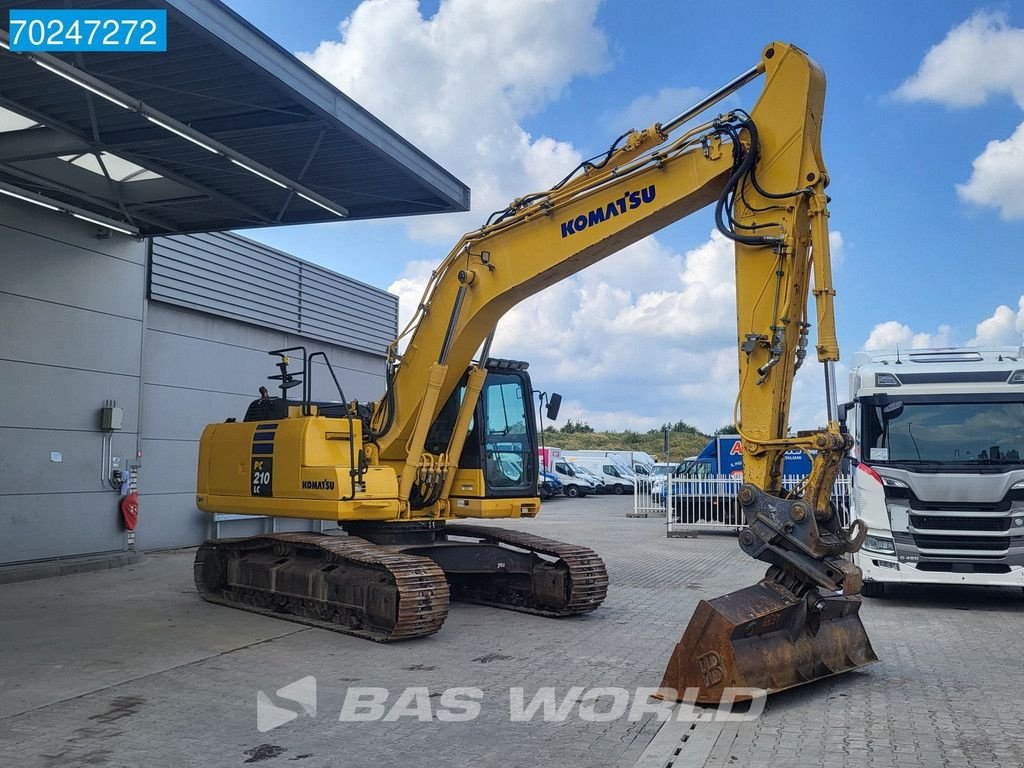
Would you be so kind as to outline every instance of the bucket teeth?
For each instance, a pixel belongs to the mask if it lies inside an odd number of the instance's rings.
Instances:
[[[839,595],[814,591],[803,597],[796,597],[766,580],[755,585],[699,604],[669,661],[661,687],[678,692],[678,697],[697,689],[696,703],[717,705],[726,700],[743,700],[783,690],[874,663],[877,659],[859,616],[860,600],[859,595]]]

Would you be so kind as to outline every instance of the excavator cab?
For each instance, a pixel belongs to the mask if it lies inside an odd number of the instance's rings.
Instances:
[[[460,455],[453,492],[456,512],[472,500],[495,499],[531,499],[536,496],[539,477],[537,454],[538,441],[536,421],[532,406],[532,386],[527,362],[489,358],[486,365],[487,374],[470,423],[469,433]],[[441,455],[450,443],[460,408],[465,397],[468,380],[468,374],[445,403],[428,434],[424,450],[435,455]],[[530,503],[528,515],[537,513]]]

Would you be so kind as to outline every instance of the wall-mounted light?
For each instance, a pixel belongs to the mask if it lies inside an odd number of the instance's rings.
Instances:
[[[128,235],[137,235],[137,233],[106,221],[92,218],[78,213],[72,212],[71,215],[75,218],[109,229]]]
[[[62,209],[55,205],[18,193],[5,189],[0,188],[0,193],[10,197],[14,198],[54,211],[59,211]]]
[[[152,123],[200,147],[209,152],[216,154],[221,154],[217,149],[195,137],[184,132],[148,114],[143,113],[143,116]]]
[[[130,105],[102,90],[93,86],[70,73],[51,65],[47,62],[33,55],[32,59],[37,65],[57,75],[126,110],[133,111],[133,109]]]
[[[343,218],[347,217],[347,213],[342,213],[335,209],[317,200],[312,197],[301,192],[296,191],[296,194],[301,198],[329,212],[342,217]]]
[[[124,222],[110,220],[81,210],[52,199],[13,187],[0,182],[0,194],[55,212],[69,215],[80,220],[133,237],[140,237],[139,231]]]
[[[290,189],[287,185],[256,169],[249,166],[243,162],[229,156],[228,158],[230,162],[237,166],[274,184],[283,189]]]

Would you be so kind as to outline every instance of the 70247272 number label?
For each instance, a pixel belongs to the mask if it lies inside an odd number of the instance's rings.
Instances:
[[[49,10],[11,9],[9,21],[9,45],[12,52],[68,51],[97,52],[162,52],[167,50],[167,27],[166,10]]]

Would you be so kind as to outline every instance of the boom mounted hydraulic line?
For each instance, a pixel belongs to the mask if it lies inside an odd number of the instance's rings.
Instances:
[[[390,348],[386,394],[374,404],[317,405],[305,387],[302,403],[288,403],[286,390],[297,378],[281,365],[282,398],[252,404],[246,421],[208,426],[201,444],[197,503],[203,510],[337,520],[350,536],[339,537],[281,536],[207,543],[197,556],[196,579],[204,597],[253,610],[289,611],[300,619],[383,640],[437,631],[451,597],[553,616],[594,610],[604,598],[608,580],[599,556],[588,550],[498,528],[451,524],[457,518],[531,517],[536,514],[536,435],[526,363],[489,358],[490,340],[499,319],[518,302],[668,225],[714,203],[716,227],[735,244],[739,380],[738,421],[744,441],[744,483],[738,496],[747,524],[739,536],[742,550],[771,566],[762,582],[699,605],[670,662],[662,686],[677,690],[700,688],[699,702],[715,702],[727,686],[778,690],[876,661],[859,618],[860,574],[844,555],[859,549],[865,530],[842,528],[828,498],[849,440],[836,417],[833,364],[837,359],[825,188],[829,178],[819,150],[826,80],[818,67],[799,49],[776,41],[765,48],[760,63],[676,118],[620,137],[604,155],[584,163],[552,189],[518,198],[460,241],[434,272],[411,323]],[[810,294],[815,299],[818,359],[824,366],[829,416],[826,429],[790,436],[788,426],[794,374],[807,356]],[[765,87],[750,113],[737,109],[682,129],[706,109],[761,75]],[[793,448],[813,453],[812,472],[797,493],[782,489],[782,456]]]

